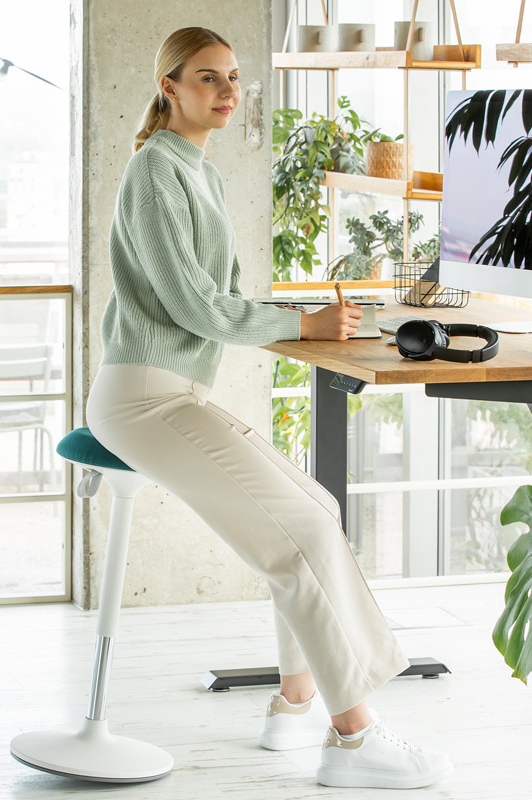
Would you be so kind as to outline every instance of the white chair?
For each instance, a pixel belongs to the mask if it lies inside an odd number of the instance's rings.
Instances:
[[[29,399],[25,401],[5,401],[0,404],[0,433],[18,432],[17,490],[22,492],[22,478],[23,432],[34,430],[34,447],[33,470],[39,473],[39,488],[42,492],[44,481],[44,444],[45,436],[48,446],[50,469],[50,479],[55,490],[57,483],[57,478],[54,466],[54,448],[52,432],[45,424],[46,402]],[[52,344],[27,344],[0,347],[0,381],[20,382],[27,383],[31,393],[36,382],[42,382],[39,393],[45,394],[48,390],[51,370]]]
[[[67,460],[80,465],[89,471],[78,486],[78,494],[83,497],[94,496],[103,477],[111,488],[113,495],[97,625],[96,645],[87,714],[80,729],[74,732],[43,731],[19,734],[11,741],[11,753],[15,759],[32,768],[61,775],[96,781],[118,783],[134,783],[158,779],[170,772],[173,766],[173,759],[167,752],[156,746],[137,740],[109,733],[106,715],[107,693],[110,674],[114,639],[118,623],[127,557],[128,543],[135,492],[150,482],[146,477],[134,471],[100,444],[86,427],[74,430],[62,439],[57,448],[58,453]]]

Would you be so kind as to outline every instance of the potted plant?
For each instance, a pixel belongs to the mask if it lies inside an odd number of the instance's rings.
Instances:
[[[360,219],[355,217],[347,219],[347,229],[350,235],[349,240],[353,247],[352,252],[337,258],[329,265],[325,280],[352,280],[368,278],[376,279],[380,277],[382,263],[386,257],[396,262],[403,260],[404,233],[404,218],[391,219],[387,210],[377,212],[369,217],[371,224],[366,224]],[[432,262],[439,255],[440,243],[439,233],[424,242],[412,243],[409,259],[413,261],[423,261]],[[423,214],[411,210],[408,217],[410,233],[414,234],[418,232],[423,222]]]
[[[372,133],[368,139],[366,151],[366,176],[401,180],[405,179],[404,150],[403,134],[398,135],[395,139],[377,130]],[[413,179],[413,146],[409,143],[409,168],[408,181]]]
[[[326,231],[330,209],[324,201],[320,184],[329,170],[364,173],[364,146],[373,132],[366,128],[367,123],[356,114],[345,96],[338,99],[340,112],[333,120],[314,113],[308,120],[304,120],[301,112],[296,109],[280,109],[273,113],[273,149],[276,157],[273,166],[273,222],[276,227],[273,242],[274,281],[290,280],[294,264],[299,264],[304,272],[309,274],[321,263],[316,250],[315,241],[320,232]]]

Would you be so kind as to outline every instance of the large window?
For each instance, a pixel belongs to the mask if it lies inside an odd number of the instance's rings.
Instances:
[[[396,387],[396,393],[382,392],[378,387],[367,387],[361,398],[361,406],[351,419],[348,428],[349,482],[348,534],[366,576],[373,578],[418,577],[432,575],[469,575],[506,571],[506,552],[521,530],[519,525],[500,526],[499,513],[519,485],[529,482],[532,474],[532,419],[527,406],[520,404],[427,398],[421,386]]]
[[[351,401],[348,428],[348,537],[367,578],[388,579],[442,575],[471,576],[506,571],[506,552],[519,533],[518,526],[500,527],[499,512],[516,488],[532,478],[532,417],[526,405],[426,398],[422,387],[397,387],[389,391],[367,386],[356,403]],[[392,137],[404,132],[404,71],[381,69],[345,69],[337,72],[334,87],[326,72],[294,72],[286,79],[286,106],[299,108],[304,115],[332,113],[331,95],[346,96],[357,114]],[[482,68],[467,75],[467,88],[523,88],[530,83],[530,66],[517,69],[495,61],[495,43],[514,41],[520,0],[512,0],[503,6],[496,0],[456,0],[463,43],[482,45]],[[408,117],[416,171],[440,172],[446,90],[461,87],[461,74],[420,72],[409,75]],[[323,266],[311,277],[323,280],[326,264],[349,248],[346,220],[355,216],[367,224],[372,214],[385,211],[396,221],[403,213],[403,200],[393,197],[336,191],[333,204],[334,241],[322,234],[319,246]],[[393,46],[395,21],[410,19],[413,3],[398,0],[356,4],[348,0],[336,0],[327,4],[330,21],[376,23],[376,46]],[[291,453],[301,456],[309,415],[308,375],[300,371],[306,381],[299,396],[282,398],[283,372],[278,366],[274,403],[276,429],[273,433],[282,447],[281,426],[297,431],[298,443]],[[436,43],[456,43],[448,0],[420,0],[417,18],[431,24]],[[424,215],[417,239],[428,239],[439,231],[439,203],[410,201],[410,209]],[[291,43],[295,46],[297,24],[324,24],[320,0],[300,0]],[[532,22],[525,19],[522,41],[530,41]],[[293,280],[305,280],[305,276],[294,271]]]
[[[0,130],[0,601],[11,602],[27,599],[58,599],[70,596],[70,505],[68,476],[55,450],[58,441],[70,427],[70,340],[71,310],[68,271],[69,65],[69,3],[65,0],[48,3],[32,0],[22,4],[5,4],[0,32],[0,116],[2,123]]]

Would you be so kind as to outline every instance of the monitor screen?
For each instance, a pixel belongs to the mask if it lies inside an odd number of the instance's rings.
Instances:
[[[449,91],[447,102],[442,211],[442,229],[440,267],[440,284],[449,287],[532,298],[532,136],[532,91],[528,90]]]

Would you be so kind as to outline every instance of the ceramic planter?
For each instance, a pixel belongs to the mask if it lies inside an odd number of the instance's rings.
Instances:
[[[348,24],[338,24],[338,50],[344,52],[350,51],[352,52],[356,51],[369,52],[375,50],[375,24],[366,24],[350,23]]]
[[[367,146],[366,155],[366,175],[370,177],[376,177],[400,180],[404,180],[404,148],[405,146],[403,142],[369,142]],[[409,144],[409,173],[408,180],[412,181],[413,175],[413,145]]]
[[[433,59],[434,34],[432,23],[415,21],[414,32],[411,49],[413,60],[422,61],[429,61]],[[397,21],[395,24],[395,33],[394,50],[406,50],[409,29],[410,25],[410,21]]]
[[[334,25],[320,26],[314,25],[299,26],[299,52],[335,52],[338,48],[338,27]]]

